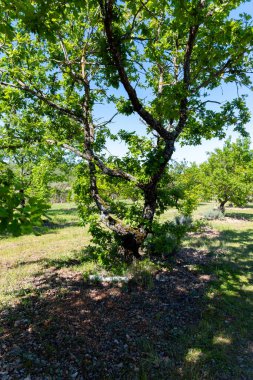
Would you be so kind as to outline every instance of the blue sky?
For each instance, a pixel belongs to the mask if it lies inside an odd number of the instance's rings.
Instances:
[[[219,148],[223,146],[225,140],[214,139],[207,141],[208,140],[203,140],[202,144],[198,146],[188,146],[180,147],[178,144],[173,158],[180,161],[184,159],[188,161],[194,161],[198,163],[205,161],[207,157],[207,152],[214,151],[215,148]],[[228,100],[236,97],[237,93],[237,89],[236,85],[231,85],[231,84],[218,89],[213,93],[214,100],[220,99],[224,100]],[[247,94],[247,104],[252,115],[251,120],[248,124],[246,129],[249,133],[251,137],[253,148],[253,94],[250,90],[243,88],[239,88],[239,95]],[[232,12],[231,16],[236,17],[240,13],[245,12],[249,14],[253,17],[253,0],[249,1],[241,6],[236,10]],[[238,133],[232,131],[232,127],[227,133],[227,137],[231,136],[232,140],[236,140],[236,138],[240,137]]]
[[[190,162],[195,162],[199,163],[204,161],[207,157],[206,153],[212,151],[216,148],[223,146],[224,140],[213,139],[208,141],[203,140],[201,145],[197,146],[181,146],[177,144],[173,159],[180,161],[185,159]],[[119,116],[111,126],[112,132],[122,129],[133,130],[138,128],[138,133],[145,134],[145,129],[141,122],[138,120],[138,116],[134,115],[129,117]],[[210,98],[211,99],[220,101],[224,101],[235,98],[238,92],[236,85],[228,84],[230,85],[225,85],[221,88],[215,90]],[[114,155],[120,156],[126,153],[126,148],[123,143],[115,142],[109,142],[108,149]],[[253,16],[253,0],[250,0],[231,13],[231,17],[235,17],[240,13],[245,12]],[[253,115],[253,94],[250,90],[243,88],[239,88],[239,95],[248,94],[247,103],[252,115]],[[97,116],[102,118],[107,116],[109,111],[108,107],[98,109]],[[253,142],[253,116],[251,122],[246,126]],[[228,130],[227,137],[232,136],[232,140],[235,140],[240,134],[233,132],[232,128]]]

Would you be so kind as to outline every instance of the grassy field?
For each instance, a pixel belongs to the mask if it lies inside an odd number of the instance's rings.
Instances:
[[[201,317],[200,323],[178,341],[178,345],[182,347],[187,340],[189,348],[185,356],[183,371],[185,377],[191,379],[253,379],[253,373],[253,288],[252,278],[253,250],[253,210],[252,206],[244,209],[234,208],[228,209],[224,220],[217,220],[210,223],[213,230],[217,231],[216,234],[198,236],[194,236],[185,241],[185,246],[208,252],[212,258],[211,262],[206,265],[193,265],[191,269],[204,275],[212,275],[214,280],[208,286],[204,296],[205,305]]]
[[[55,204],[49,212],[49,216],[52,222],[50,226],[38,229],[38,235],[27,235],[19,237],[0,238],[0,307],[8,302],[14,301],[24,291],[24,287],[28,289],[35,274],[42,274],[50,260],[66,259],[72,257],[86,246],[90,239],[87,233],[87,228],[80,227],[80,222],[74,204]]]
[[[189,278],[200,279],[206,283],[201,292],[194,295],[194,288],[188,296],[190,300],[189,323],[180,324],[175,321],[169,327],[164,325],[160,330],[163,347],[158,350],[156,345],[142,339],[136,349],[141,352],[139,363],[117,378],[128,379],[239,379],[253,379],[253,321],[252,317],[253,305],[252,265],[253,251],[253,205],[243,209],[228,208],[225,219],[210,221],[204,232],[189,235],[184,241],[182,250],[191,258],[181,266]],[[82,277],[89,273],[97,273],[99,266],[93,261],[82,260],[82,251],[90,239],[86,228],[80,226],[75,206],[71,204],[55,205],[50,211],[51,223],[46,227],[37,231],[38,235],[29,235],[15,238],[11,237],[0,239],[0,311],[13,310],[21,305],[28,305],[37,285],[36,279],[40,279],[50,271],[59,269],[69,276],[69,272]],[[211,204],[201,204],[194,217],[199,217],[211,208]],[[57,298],[61,298],[68,290],[66,285],[56,287]],[[31,379],[51,379],[58,378],[55,374],[42,377],[35,375]],[[10,324],[15,329],[15,313],[11,311],[13,320]],[[195,320],[194,304],[200,310]],[[169,212],[163,217],[168,218],[173,216],[174,212]],[[68,375],[61,374],[59,378],[75,378]],[[25,375],[32,373],[31,363]],[[180,310],[179,315],[183,315],[184,310]],[[157,319],[161,324],[160,318],[157,312]],[[165,341],[165,331],[168,336]],[[195,254],[198,259],[194,261]],[[144,290],[145,294],[150,290]]]

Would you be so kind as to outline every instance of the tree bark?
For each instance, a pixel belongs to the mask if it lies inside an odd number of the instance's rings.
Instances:
[[[227,200],[220,200],[219,198],[219,210],[223,213],[221,214],[225,214],[225,205],[227,202]]]
[[[23,209],[25,206],[25,198],[24,189],[20,189],[19,191],[21,195],[20,205],[21,205]]]

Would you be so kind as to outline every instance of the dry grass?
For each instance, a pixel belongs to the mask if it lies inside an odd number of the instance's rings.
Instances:
[[[76,210],[72,204],[67,204],[63,205],[55,205],[50,212],[52,219],[52,228],[42,229],[38,231],[38,235],[29,235],[18,237],[1,238],[0,243],[0,307],[8,302],[15,299],[25,286],[26,288],[30,286],[34,276],[39,273],[41,273],[45,270],[44,263],[48,260],[55,260],[64,257],[72,257],[75,252],[79,252],[89,241],[87,229],[77,225],[79,221]]]

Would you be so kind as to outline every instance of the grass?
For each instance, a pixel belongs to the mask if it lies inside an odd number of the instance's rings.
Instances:
[[[202,274],[211,274],[216,277],[205,293],[205,306],[200,323],[197,328],[182,338],[188,340],[188,350],[186,354],[182,369],[185,378],[198,379],[204,378],[211,379],[251,379],[253,375],[252,361],[253,347],[253,296],[252,270],[253,256],[253,220],[248,217],[252,212],[252,208],[246,209],[230,209],[227,214],[235,220],[213,221],[210,226],[220,232],[216,238],[192,238],[185,242],[186,245],[210,252],[214,259],[209,265],[195,268],[196,271]],[[237,214],[245,216],[238,221]]]
[[[212,281],[207,285],[202,301],[202,314],[200,320],[196,324],[180,328],[175,327],[170,331],[169,348],[169,353],[166,358],[161,359],[150,342],[140,341],[140,349],[146,353],[146,358],[140,365],[139,379],[159,378],[164,379],[194,379],[198,380],[207,379],[253,379],[252,357],[253,353],[253,320],[252,316],[253,304],[252,261],[253,257],[253,207],[246,208],[228,208],[225,220],[217,220],[208,222],[209,226],[217,232],[213,234],[200,234],[190,235],[184,242],[184,249],[192,249],[202,252],[208,252],[211,258],[210,262],[201,264],[193,264],[188,268],[197,276],[212,276]],[[0,239],[0,307],[5,308],[7,304],[15,303],[32,290],[34,277],[44,273],[49,267],[62,268],[67,268],[72,271],[87,273],[93,273],[100,269],[98,265],[83,256],[82,251],[90,239],[86,228],[80,227],[76,209],[73,204],[54,205],[50,212],[51,224],[39,231],[37,235],[29,235],[16,238],[9,237]],[[211,208],[211,204],[201,204],[195,214],[197,219]],[[174,212],[169,211],[163,218],[170,218],[174,216]],[[152,278],[147,274],[146,282],[152,287]],[[150,370],[155,367],[155,377],[149,377]],[[148,264],[142,269],[147,273]]]
[[[155,362],[158,369],[156,373],[157,378],[202,380],[203,379],[253,379],[253,373],[253,289],[252,274],[253,252],[253,209],[249,207],[244,209],[234,208],[228,209],[227,214],[229,218],[222,220],[216,220],[208,223],[217,233],[213,236],[191,236],[183,242],[185,248],[194,248],[201,251],[208,251],[212,259],[209,264],[199,265],[192,265],[190,269],[197,275],[212,275],[214,279],[207,288],[203,300],[203,310],[200,321],[197,325],[176,329],[176,336],[172,343],[171,352],[165,364],[157,356],[155,350],[150,347],[146,350],[149,357],[142,365],[142,379],[149,379],[149,374]],[[195,217],[199,217],[209,209],[208,205],[202,204],[196,212]]]
[[[27,235],[19,237],[10,237],[0,239],[0,308],[11,302],[15,302],[19,293],[24,287],[27,289],[32,287],[32,281],[34,276],[44,271],[46,263],[51,260],[57,260],[70,259],[88,243],[90,238],[87,233],[87,229],[79,226],[79,220],[76,209],[73,204],[57,204],[48,212],[51,219],[51,223],[50,227],[42,228],[37,231],[38,235]]]

